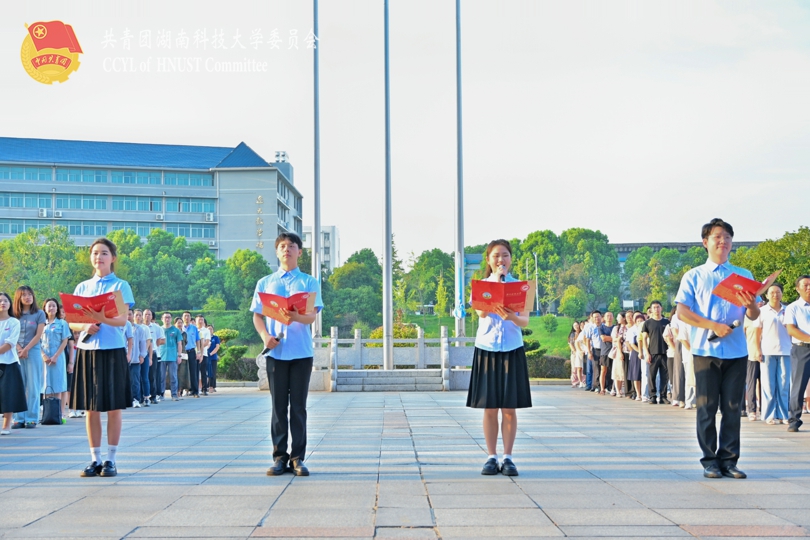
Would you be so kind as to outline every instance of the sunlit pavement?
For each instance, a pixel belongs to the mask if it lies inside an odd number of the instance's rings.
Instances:
[[[668,406],[649,405],[557,386],[533,386],[534,408],[519,411],[519,432],[514,454],[520,477],[480,476],[485,457],[480,411],[464,407],[466,393],[312,393],[309,402],[309,477],[270,477],[269,394],[246,388],[223,389],[212,396],[126,410],[115,478],[79,478],[79,473],[90,460],[82,419],[72,419],[64,426],[41,426],[0,438],[0,536],[54,538],[249,538],[454,538],[632,537],[655,538],[803,537],[810,534],[810,432],[788,434],[785,427],[743,420],[743,449],[739,467],[749,474],[749,480],[703,479],[695,436],[694,412]]]

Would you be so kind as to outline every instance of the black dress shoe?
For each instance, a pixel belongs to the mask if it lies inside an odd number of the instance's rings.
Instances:
[[[518,472],[516,467],[510,458],[505,458],[502,463],[501,472],[504,476],[518,476]]]
[[[670,401],[666,398],[659,398],[658,404],[670,404]]]
[[[744,472],[740,470],[735,466],[733,466],[722,469],[722,475],[728,477],[738,479],[744,479],[748,477]]]
[[[288,469],[287,464],[287,460],[282,458],[276,458],[273,465],[267,471],[267,476],[274,476],[283,475]]]
[[[499,467],[496,458],[489,458],[483,467],[481,473],[483,475],[496,475],[499,471]]]
[[[117,471],[116,467],[114,463],[110,461],[105,461],[103,465],[102,469],[99,476],[106,477],[113,477],[117,475]]]
[[[799,432],[799,426],[796,424],[790,424],[788,428],[787,429],[788,432]],[[11,427],[14,428],[14,426]]]
[[[723,475],[718,465],[712,464],[704,468],[704,477],[709,478],[721,478]]]
[[[81,477],[95,477],[99,475],[102,471],[103,466],[99,462],[94,461],[84,469],[80,474]]]
[[[294,458],[291,460],[291,464],[290,468],[295,476],[309,476],[309,472],[307,467],[303,463],[300,459]]]
[[[25,423],[23,422],[14,422],[12,425],[12,429],[24,429],[25,427]]]

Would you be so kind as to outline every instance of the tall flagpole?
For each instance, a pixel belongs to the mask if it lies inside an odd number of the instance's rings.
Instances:
[[[319,47],[318,0],[313,0],[313,33],[316,38],[313,42],[314,76],[314,206],[314,219],[312,235],[312,252],[311,256],[312,266],[312,275],[321,286],[321,241],[320,188],[320,134],[319,111]],[[322,315],[319,311],[313,326],[315,339],[323,336],[322,321]]]
[[[454,314],[455,318],[455,333],[457,337],[465,337],[465,288],[466,284],[465,273],[463,191],[463,155],[462,134],[461,43],[460,0],[456,0],[456,68],[457,90],[457,176],[455,210],[456,215],[455,234],[455,285],[456,289]]]
[[[390,123],[390,88],[389,65],[389,0],[384,0],[384,44],[385,66],[384,72],[385,82],[385,155],[386,159],[385,172],[385,208],[384,243],[383,292],[383,351],[384,369],[389,370],[394,368],[393,361],[393,295],[392,254],[391,181]]]

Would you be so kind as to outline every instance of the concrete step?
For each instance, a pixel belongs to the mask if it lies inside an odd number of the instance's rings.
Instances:
[[[339,376],[336,384],[341,385],[345,384],[354,385],[360,384],[365,385],[392,385],[415,384],[441,384],[442,380],[441,376],[427,377],[379,377],[359,378],[345,377]]]
[[[395,370],[338,370],[338,378],[380,378],[393,377],[397,378],[404,377],[417,377],[436,376],[441,377],[441,369],[397,369]]]
[[[337,392],[394,392],[417,391],[434,391],[438,392],[443,390],[443,386],[440,382],[439,384],[408,384],[386,385],[365,385],[361,384],[353,385],[345,384],[337,386]]]

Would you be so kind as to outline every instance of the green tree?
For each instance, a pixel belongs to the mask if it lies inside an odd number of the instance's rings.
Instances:
[[[560,311],[566,316],[577,319],[584,315],[587,305],[588,299],[586,293],[581,289],[574,285],[570,285],[566,289],[562,297],[560,304]]]
[[[650,299],[657,299],[662,302],[664,309],[670,309],[679,284],[681,273],[680,262],[682,258],[680,253],[676,249],[666,248],[662,248],[653,255],[649,263],[649,270],[651,290],[650,295]]]
[[[549,336],[555,332],[558,326],[558,321],[556,316],[552,314],[547,314],[541,317],[541,321],[544,328],[549,335]]]
[[[209,298],[216,297],[225,302],[225,269],[222,261],[216,260],[211,254],[207,254],[195,262],[188,275],[188,307],[196,306],[200,306],[208,302]],[[238,305],[232,305],[230,309],[236,309]]]
[[[370,287],[379,294],[381,290],[381,282],[379,278],[367,264],[355,261],[351,261],[335,269],[331,276],[329,276],[329,281],[335,290],[346,289],[354,289],[365,286]]]
[[[564,267],[571,267],[581,263],[582,269],[579,283],[574,283],[586,293],[588,306],[595,307],[608,303],[612,298],[618,294],[621,282],[619,271],[618,256],[615,249],[609,243],[607,236],[599,231],[594,231],[587,229],[575,228],[566,230],[560,235],[562,256],[564,261]]]
[[[261,254],[255,251],[246,249],[239,249],[225,261],[225,272],[224,283],[226,294],[226,302],[237,307],[237,309],[247,309],[252,299],[256,284],[259,280],[270,273],[270,268],[267,262]]]
[[[202,309],[206,312],[217,311],[222,311],[226,309],[226,303],[221,295],[215,295],[209,297],[203,305]]]
[[[622,304],[618,297],[614,297],[613,301],[610,303],[607,310],[612,313],[617,314],[623,310]]]
[[[439,328],[441,326],[441,317],[447,314],[451,298],[447,288],[445,285],[443,274],[440,274],[437,285],[436,294],[436,301],[434,307],[434,311],[438,317]]]
[[[625,279],[629,285],[629,294],[631,299],[639,300],[643,306],[650,296],[651,288],[649,269],[649,264],[654,254],[654,250],[650,246],[645,246],[630,253],[627,258],[624,265],[624,273]]]

